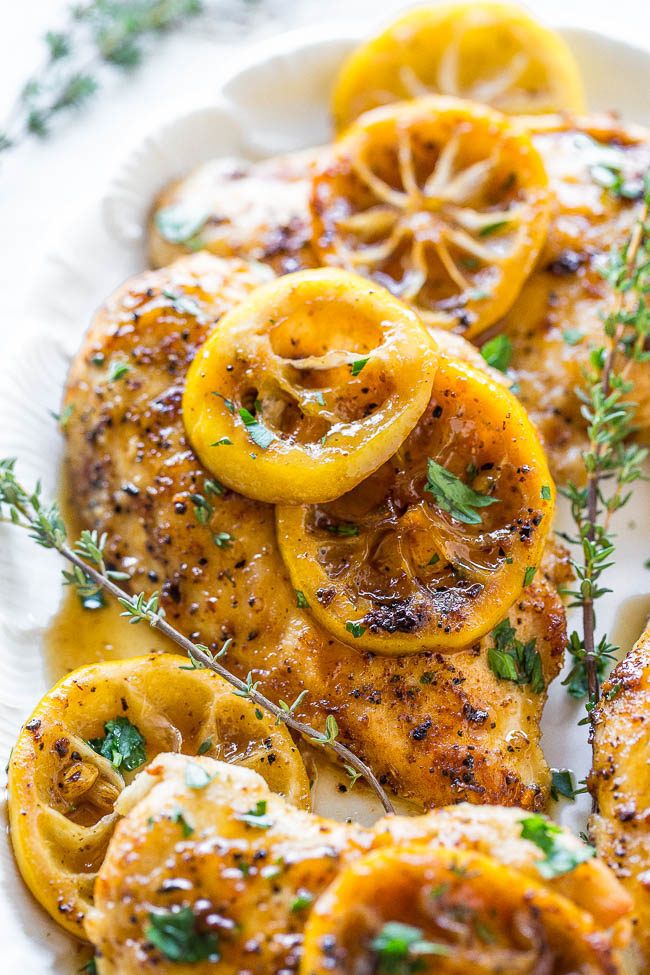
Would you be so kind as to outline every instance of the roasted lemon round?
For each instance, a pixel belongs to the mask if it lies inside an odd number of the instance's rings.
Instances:
[[[295,588],[302,592],[316,618],[335,637],[361,650],[392,654],[467,647],[501,621],[516,598],[534,576],[552,520],[554,489],[540,442],[522,407],[508,390],[468,364],[441,357],[430,402],[413,432],[391,459],[353,491],[327,505],[278,507],[276,514],[280,550]]]
[[[389,458],[407,436],[428,404],[436,363],[434,348],[416,315],[382,287],[340,270],[320,269],[285,276],[260,289],[221,320],[220,325],[197,354],[189,370],[183,402],[183,418],[192,446],[208,469],[228,487],[256,500],[291,504],[332,500],[352,488]]]
[[[339,266],[370,276],[413,305],[426,324],[460,330],[473,337],[504,314],[513,303],[545,240],[549,207],[546,169],[527,132],[490,108],[457,99],[433,96],[377,109],[362,116],[335,145],[332,155],[315,175],[311,198],[314,244],[324,263]]]
[[[419,7],[401,16],[378,36],[356,49],[345,62],[338,77],[333,94],[333,111],[336,128],[340,131],[365,111],[387,103],[434,93],[466,98],[491,105],[506,113],[540,113],[564,110],[584,111],[584,98],[579,70],[567,45],[560,36],[537,23],[520,8],[514,5],[488,2],[466,2]]]
[[[11,838],[19,869],[33,895],[59,924],[78,937],[84,938],[84,918],[92,901],[95,876],[102,862],[119,815],[113,809],[116,798],[133,776],[160,752],[199,754],[247,766],[261,773],[271,788],[305,808],[309,802],[309,786],[302,759],[287,730],[256,710],[252,703],[235,696],[227,683],[211,671],[193,669],[184,656],[154,653],[143,657],[91,665],[72,672],[43,697],[20,734],[11,756],[8,777]]]
[[[314,905],[306,925],[300,975],[364,975],[368,973],[431,973],[437,975],[496,975],[502,973],[561,975],[606,975],[618,971],[609,940],[600,934],[592,916],[540,882],[481,854],[455,849],[430,849],[424,844],[374,851],[346,866]]]

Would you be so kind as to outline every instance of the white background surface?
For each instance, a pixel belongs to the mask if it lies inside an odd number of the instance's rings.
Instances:
[[[207,104],[222,78],[237,67],[248,41],[301,24],[356,18],[367,22],[369,32],[395,10],[411,5],[397,0],[261,0],[261,13],[244,35],[224,37],[215,17],[215,25],[195,24],[162,40],[135,75],[116,73],[106,79],[103,89],[83,111],[59,118],[48,141],[31,140],[16,150],[0,155],[0,230],[1,236],[0,287],[3,300],[0,321],[0,355],[4,359],[11,346],[22,339],[25,327],[23,318],[30,282],[46,254],[56,249],[57,240],[79,212],[97,206],[103,190],[127,153],[147,132],[186,109]],[[0,120],[8,114],[18,89],[43,59],[42,34],[62,23],[69,0],[1,0],[2,22],[0,33]],[[589,27],[650,49],[650,4],[645,0],[531,0],[529,8],[548,23]],[[214,6],[219,0],[206,0]]]

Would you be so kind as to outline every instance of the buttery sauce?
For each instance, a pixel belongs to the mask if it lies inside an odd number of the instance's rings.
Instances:
[[[144,624],[131,625],[128,620],[120,616],[121,608],[109,595],[106,607],[94,610],[85,609],[72,588],[66,588],[60,608],[47,629],[44,640],[45,663],[48,682],[53,684],[70,671],[86,664],[144,655],[152,650],[179,650],[165,637]]]
[[[142,623],[134,625],[121,616],[122,609],[110,595],[106,594],[104,607],[97,609],[85,609],[73,587],[63,587],[60,607],[45,632],[43,643],[45,670],[49,685],[53,684],[72,670],[87,664],[142,655],[154,649],[180,652],[166,637]],[[58,504],[70,539],[78,539],[81,529],[77,520],[67,475],[62,473]]]

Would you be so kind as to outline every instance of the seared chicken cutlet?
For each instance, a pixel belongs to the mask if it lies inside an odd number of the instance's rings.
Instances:
[[[537,262],[509,313],[493,330],[506,333],[512,344],[511,368],[521,400],[545,441],[553,474],[560,483],[583,477],[580,453],[587,440],[576,391],[592,345],[603,345],[602,312],[611,306],[612,289],[601,273],[610,248],[624,245],[636,215],[644,173],[650,165],[650,143],[646,129],[625,125],[610,117],[537,116],[524,119],[548,172],[551,208],[548,237]],[[156,201],[149,234],[151,264],[157,267],[192,249],[206,247],[218,254],[246,256],[269,262],[281,273],[317,263],[307,243],[311,233],[308,200],[311,176],[318,158],[326,159],[325,149],[255,163],[214,161],[167,188]],[[628,366],[628,376],[635,384],[633,397],[638,406],[636,421],[641,439],[650,437],[650,384],[647,362]],[[168,206],[178,215],[202,214],[205,229],[195,232],[191,220],[189,240],[166,241],[157,223],[172,237],[180,231],[157,215]],[[230,212],[240,201],[247,214],[244,233],[232,226]],[[289,194],[292,202],[291,217],[277,214]],[[269,178],[285,189],[273,192]],[[233,171],[243,177],[234,183]]]
[[[594,762],[589,784],[598,807],[590,822],[590,828],[599,854],[615,873],[634,900],[634,942],[639,947],[638,971],[647,971],[650,964],[650,629],[647,629],[623,660],[616,666],[603,686],[601,702],[594,712]]]
[[[613,290],[603,274],[610,250],[624,246],[639,212],[644,176],[650,166],[650,140],[645,129],[627,126],[608,116],[577,119],[550,116],[526,120],[534,135],[533,142],[543,158],[549,175],[552,211],[548,236],[537,265],[499,328],[512,342],[512,370],[519,387],[519,396],[544,439],[555,478],[559,483],[585,478],[580,452],[587,445],[586,432],[576,388],[584,384],[583,371],[589,367],[589,351],[606,343],[601,316],[612,308]],[[650,437],[650,372],[647,362],[630,362],[625,376],[635,384],[630,397],[638,404],[636,422],[639,437],[647,442]]]
[[[130,572],[132,591],[159,589],[168,620],[193,639],[217,649],[229,638],[228,665],[243,677],[250,672],[270,697],[290,702],[308,689],[296,713],[320,729],[329,713],[336,717],[340,738],[366,760],[388,787],[426,807],[463,800],[542,808],[547,798],[549,771],[539,746],[539,722],[547,684],[559,673],[565,642],[565,615],[555,587],[568,571],[562,557],[548,554],[541,569],[512,606],[506,638],[522,649],[528,644],[540,668],[536,682],[502,680],[488,667],[487,654],[496,641],[491,635],[452,655],[432,652],[388,658],[350,648],[324,632],[297,596],[279,552],[273,506],[246,498],[218,484],[199,463],[188,442],[182,422],[181,402],[187,365],[216,324],[219,313],[254,285],[256,271],[202,254],[132,280],[101,309],[71,369],[65,402],[74,408],[66,428],[71,493],[84,526],[108,533],[107,554],[110,564]]]
[[[382,956],[374,940],[400,924],[418,925],[419,936],[444,947],[432,960],[423,955],[417,971],[460,974],[472,960],[483,973],[516,972],[525,975],[617,975],[618,945],[624,942],[629,899],[611,873],[575,837],[556,829],[554,841],[570,851],[575,863],[557,876],[545,878],[540,848],[525,837],[526,812],[461,806],[436,811],[414,820],[391,816],[371,828],[333,822],[295,809],[271,792],[258,774],[207,759],[162,755],[119,797],[118,810],[122,815],[99,875],[86,929],[96,948],[99,975],[133,975],[140,971],[208,973],[217,964],[223,975],[374,971]],[[546,820],[534,815],[535,825],[545,828]],[[348,940],[351,929],[358,933],[354,946]]]
[[[152,267],[161,267],[190,252],[205,249],[219,256],[237,256],[269,262],[279,274],[314,265],[316,260],[311,248],[311,228],[307,204],[311,170],[322,150],[308,150],[255,162],[240,159],[220,158],[202,165],[185,177],[175,181],[164,189],[155,201],[150,218],[148,250]]]

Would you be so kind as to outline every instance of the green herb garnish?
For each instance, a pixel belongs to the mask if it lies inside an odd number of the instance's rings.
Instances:
[[[249,810],[245,813],[237,814],[236,817],[239,821],[243,822],[252,827],[260,829],[267,829],[273,826],[274,821],[270,817],[266,815],[267,811],[267,800],[259,800],[256,804],[254,808]]]
[[[93,750],[109,760],[115,768],[131,771],[143,765],[146,761],[145,740],[136,726],[131,723],[127,717],[120,716],[106,722],[104,728],[106,735],[102,738],[91,739],[88,743]]]
[[[208,960],[216,962],[220,959],[218,939],[213,933],[197,931],[197,919],[192,909],[188,907],[180,909],[149,914],[149,923],[145,929],[145,936],[154,947],[160,951],[163,956],[175,963],[195,963]]]
[[[512,343],[508,336],[503,334],[499,334],[491,339],[484,343],[480,350],[482,356],[488,365],[504,373],[506,372],[510,365],[513,352]]]
[[[421,969],[423,957],[432,955],[443,956],[450,954],[450,947],[425,940],[421,929],[407,924],[393,921],[386,923],[378,934],[370,943],[370,947],[377,960],[376,972],[380,975],[413,975]]]
[[[354,377],[358,376],[365,366],[369,360],[369,356],[361,359],[356,360],[349,364],[351,375]]]
[[[245,407],[239,408],[239,415],[247,429],[248,434],[256,445],[262,449],[268,449],[272,442],[277,439],[275,435]]]
[[[464,483],[455,475],[444,467],[429,458],[427,465],[427,480],[424,490],[430,493],[434,496],[437,505],[440,509],[449,513],[455,520],[467,524],[480,524],[482,519],[475,509],[483,508],[498,503],[499,499],[478,493]]]
[[[521,686],[529,685],[533,693],[543,693],[545,686],[541,654],[537,651],[535,638],[524,644],[516,638],[516,631],[506,618],[491,633],[495,644],[487,650],[488,666],[499,679],[513,682]]]
[[[534,814],[520,821],[522,838],[529,840],[533,843],[545,854],[544,859],[536,861],[536,867],[543,878],[548,879],[565,874],[573,870],[582,863],[587,861],[595,856],[595,848],[586,844],[579,845],[571,843],[562,829],[539,814]]]

